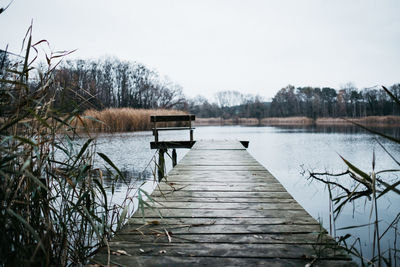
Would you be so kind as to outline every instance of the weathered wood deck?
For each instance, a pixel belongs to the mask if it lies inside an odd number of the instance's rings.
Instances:
[[[349,256],[336,246],[332,238],[325,234],[319,223],[308,214],[291,196],[279,182],[260,164],[251,156],[239,142],[229,141],[197,142],[182,160],[168,175],[166,183],[161,183],[159,188],[152,195],[159,203],[157,205],[163,216],[161,220],[157,210],[146,208],[144,222],[139,211],[110,243],[111,251],[121,250],[126,251],[128,255],[111,255],[111,265],[122,266],[238,266],[304,266],[310,262],[314,266],[355,266]],[[107,249],[103,248],[91,262],[107,264]]]

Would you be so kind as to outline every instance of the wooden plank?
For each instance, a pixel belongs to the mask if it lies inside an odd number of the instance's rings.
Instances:
[[[177,185],[171,187],[165,185],[160,187],[160,191],[165,192],[174,191],[178,190],[183,191],[199,191],[203,192],[207,191],[220,192],[273,192],[286,192],[285,188],[280,184],[276,183],[272,184],[260,186],[249,185],[243,184],[245,185],[229,186],[222,185],[210,187],[206,185],[198,184],[182,184],[181,186]]]
[[[185,177],[173,177],[173,179],[168,175],[166,184],[162,186],[175,185],[187,185],[189,184],[194,185],[198,185],[212,183],[217,186],[218,184],[223,185],[229,185],[229,182],[238,186],[240,185],[249,186],[253,183],[262,185],[266,186],[267,185],[273,185],[280,184],[278,180],[266,178],[263,179],[255,177],[246,178],[236,177],[227,177],[221,176],[219,180],[215,177],[204,177],[200,176],[193,182],[189,180]],[[265,179],[267,181],[262,181]]]
[[[209,181],[206,185],[209,187],[215,188],[222,187],[232,188],[232,190],[227,190],[230,191],[236,191],[235,188],[238,187],[244,187],[242,188],[249,187],[282,187],[282,186],[277,180],[266,183],[267,182],[251,182],[247,181],[237,182],[227,182],[223,180],[219,180],[221,181]],[[187,181],[175,181],[173,182],[168,182],[160,184],[158,188],[163,188],[170,189],[172,186],[177,187],[186,186],[186,187],[190,186],[195,187],[201,187],[205,185],[205,183],[197,182],[198,181],[193,182]]]
[[[216,140],[212,140],[214,141],[210,141],[200,142],[192,148],[195,150],[245,150],[245,148],[240,142],[236,141]]]
[[[259,218],[251,217],[245,218],[247,217],[221,218],[189,217],[183,218],[185,217],[170,218],[166,217],[160,218],[145,218],[144,220],[140,217],[140,213],[139,216],[133,217],[129,219],[128,224],[129,225],[137,224],[136,225],[151,224],[155,223],[157,224],[166,224],[199,225],[240,225],[244,224],[249,225],[253,224],[257,225],[261,224],[276,225],[280,225],[284,224],[289,225],[300,225],[304,224],[311,225],[320,225],[312,217],[308,215],[304,216],[299,216],[295,218],[280,217],[276,218],[260,217]]]
[[[222,184],[218,185],[214,185],[213,187],[209,187],[203,184],[197,183],[177,184],[173,183],[173,185],[163,185],[159,187],[159,190],[163,192],[166,191],[177,191],[175,190],[184,191],[209,191],[220,192],[224,191],[227,192],[235,192],[233,191],[242,192],[284,192],[286,191],[282,185],[278,183],[264,184],[254,185],[246,183],[241,183],[229,185]]]
[[[200,176],[195,177],[195,180],[191,180],[186,176],[173,176],[173,177],[168,175],[166,178],[168,182],[173,184],[176,183],[201,183],[205,184],[210,183],[231,183],[229,182],[236,183],[252,183],[250,182],[259,183],[280,183],[275,178],[259,177],[255,177],[232,176],[227,177],[222,175],[218,177],[207,176],[203,176],[199,175]],[[173,181],[174,182],[169,182],[169,180]]]
[[[304,210],[262,210],[237,210],[233,209],[221,210],[197,209],[171,209],[160,210],[150,209],[145,210],[145,218],[160,218],[160,212],[164,218],[206,218],[278,218],[285,217],[289,219],[294,220],[298,217],[305,217],[310,215]],[[134,216],[135,217],[141,218],[142,216],[141,212],[137,212]]]
[[[217,170],[213,172],[205,171],[200,170],[193,172],[189,170],[184,171],[184,170],[177,172],[172,169],[168,174],[168,176],[186,177],[187,179],[195,181],[197,179],[192,179],[192,176],[196,178],[200,176],[207,177],[215,177],[220,179],[221,177],[225,176],[226,179],[227,174],[230,177],[256,177],[260,178],[261,177],[272,178],[276,180],[277,180],[271,173],[265,170],[261,171],[262,170],[254,171],[249,170],[245,171],[238,171],[232,172],[228,170]]]
[[[285,191],[286,192],[245,192],[241,191],[231,192],[206,191],[202,192],[194,191],[183,191],[181,190],[165,192],[160,192],[158,189],[153,195],[157,197],[162,197],[164,196],[170,198],[172,194],[175,197],[195,197],[218,198],[236,198],[255,199],[265,197],[272,197],[283,198],[287,199],[288,198],[292,199],[291,195]]]
[[[150,116],[150,121],[153,122],[163,122],[180,121],[191,121],[195,120],[195,115],[191,114],[189,115],[158,115]]]
[[[153,197],[155,196],[151,197],[156,201],[163,202],[163,203],[174,202],[197,202],[205,204],[210,202],[215,203],[298,203],[292,198],[277,198],[273,197],[255,198],[220,198],[218,197],[214,198],[194,197],[177,197],[171,198],[159,196],[160,197]]]
[[[203,142],[199,140],[152,194],[153,202],[147,201],[152,206],[145,208],[144,215],[140,212],[135,214],[110,243],[110,251],[125,250],[128,255],[111,255],[111,265],[166,266],[191,266],[195,265],[216,266],[226,265],[231,266],[262,265],[285,266],[304,266],[311,263],[315,266],[321,265],[338,266],[355,266],[351,259],[321,227],[319,223],[304,210],[283,187],[275,177],[245,151],[242,144],[237,141],[219,141]],[[107,248],[102,248],[92,260],[92,263],[107,263]]]
[[[227,158],[217,158],[209,157],[206,159],[199,159],[193,158],[189,161],[188,159],[181,163],[181,166],[186,166],[184,167],[193,166],[244,166],[263,166],[260,164],[250,159],[246,160],[242,159],[241,163],[239,164],[235,163],[235,159]]]
[[[178,208],[185,209],[201,209],[199,208],[208,209],[218,210],[231,209],[239,209],[237,210],[244,209],[254,210],[273,209],[303,209],[297,202],[287,203],[235,203],[209,202],[205,203],[199,202],[175,201],[170,201],[166,202],[160,203],[155,203],[153,206],[160,209],[175,209],[173,208],[180,209]]]
[[[156,248],[153,244],[139,244],[132,242],[117,242],[110,242],[110,247],[117,247],[122,250],[126,251],[129,255],[136,256],[147,255],[160,256],[160,254],[167,254],[168,256],[187,257],[234,257],[259,258],[301,259],[307,256],[313,258],[319,252],[322,259],[348,260],[347,255],[344,255],[342,251],[335,251],[329,248],[318,252],[312,245],[300,244],[247,244],[245,250],[242,244],[232,244],[220,243],[216,244],[212,243],[158,243]],[[160,253],[160,251],[165,251],[164,253]]]
[[[310,244],[317,245],[332,244],[336,243],[327,235],[322,236],[318,233],[290,233],[286,234],[282,233],[267,233],[269,234],[261,233],[256,234],[250,233],[240,234],[236,233],[232,234],[227,233],[219,234],[221,233],[207,234],[182,234],[171,232],[169,232],[170,239],[166,234],[127,234],[123,232],[115,237],[113,241],[122,241],[144,243],[223,243],[246,244],[250,243],[257,244]]]
[[[207,183],[202,182],[179,181],[175,182],[168,182],[164,184],[158,186],[158,190],[176,190],[179,188],[183,190],[199,190],[202,188],[206,188],[200,191],[208,191],[211,189],[214,191],[221,191],[221,189],[226,189],[222,191],[248,191],[247,188],[267,189],[268,191],[279,188],[284,190],[284,187],[280,183],[276,181],[272,181],[268,183],[258,182],[255,181],[252,183],[248,181],[236,182],[226,182],[222,181],[220,182],[210,181],[206,184],[213,186],[211,187],[203,186]],[[255,192],[258,190],[254,189],[254,191]]]
[[[195,141],[162,141],[160,142],[150,142],[150,145],[151,149],[164,149],[181,148],[191,148],[195,143]]]
[[[181,164],[181,167],[190,168],[193,166],[200,166],[207,167],[203,169],[206,170],[208,166],[223,166],[230,167],[234,168],[238,166],[249,166],[262,167],[262,165],[256,162],[250,160],[248,161],[242,161],[240,165],[236,164],[230,159],[223,159],[221,160],[209,158],[210,159],[204,160],[200,163],[195,159],[189,162],[185,162]]]
[[[205,158],[209,156],[226,156],[230,157],[239,156],[241,157],[253,159],[255,161],[253,157],[244,149],[240,145],[235,143],[231,144],[230,143],[226,144],[217,142],[217,145],[223,147],[229,147],[236,148],[234,149],[198,149],[202,147],[206,148],[207,146],[201,144],[202,142],[200,141],[198,146],[194,147],[190,152],[190,156],[186,157],[188,159],[194,158],[196,157]],[[240,149],[236,149],[237,148],[241,148]]]
[[[224,165],[189,165],[191,166],[185,165],[179,165],[179,164],[173,169],[174,173],[182,171],[188,171],[192,172],[199,171],[211,171],[209,172],[218,171],[228,171],[226,170],[233,171],[263,171],[266,169],[261,165],[234,165],[230,166]]]
[[[177,181],[187,181],[196,182],[200,180],[207,181],[236,181],[234,182],[241,181],[256,181],[261,182],[278,181],[271,173],[264,171],[238,171],[234,172],[228,171],[215,171],[211,173],[207,171],[199,171],[193,172],[189,170],[185,171],[181,171],[177,172],[177,171],[172,170],[167,174],[168,180],[179,182]]]
[[[249,258],[227,257],[222,258],[218,257],[201,257],[190,255],[169,256],[165,253],[160,253],[160,255],[154,256],[149,256],[144,253],[140,256],[111,255],[111,265],[120,266],[142,266],[165,267],[174,267],[178,266],[182,267],[205,266],[264,266],[285,267],[289,266],[294,267],[303,267],[307,264],[314,266],[346,267],[353,267],[358,265],[348,260],[328,260],[324,259],[314,260],[314,258],[306,258],[306,255],[300,259],[270,258]],[[104,248],[96,258],[91,260],[92,263],[107,267],[108,262],[108,258]]]
[[[129,224],[124,229],[123,234],[150,234],[162,232],[166,230],[174,234],[205,234],[209,235],[218,234],[269,234],[273,233],[290,234],[300,233],[304,234],[309,233],[323,233],[319,225],[304,224],[302,225],[287,225],[283,224],[278,227],[275,225],[262,224],[254,225],[255,224],[247,225],[240,224],[234,225],[214,225],[192,224],[183,225],[185,224],[171,225],[164,224],[158,225],[137,225]]]

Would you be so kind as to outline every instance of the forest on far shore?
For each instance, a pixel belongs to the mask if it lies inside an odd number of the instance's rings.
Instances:
[[[297,87],[289,85],[279,90],[271,101],[265,101],[261,96],[241,93],[237,91],[222,91],[215,93],[215,102],[211,102],[206,98],[200,95],[190,99],[184,95],[181,86],[166,77],[162,77],[155,71],[140,63],[120,60],[116,58],[105,58],[96,60],[67,60],[62,62],[55,72],[49,89],[57,93],[54,102],[54,107],[64,112],[69,112],[76,109],[83,111],[90,109],[101,110],[107,108],[170,109],[184,110],[203,118],[219,117],[227,119],[232,118],[256,118],[304,116],[309,118],[328,117],[354,117],[400,115],[400,109],[382,88],[377,87],[358,89],[352,83],[348,83],[338,89],[327,87]],[[6,80],[12,75],[4,70],[14,62],[5,51],[0,50],[0,78]],[[41,86],[43,75],[39,74],[30,79],[30,90],[35,90]],[[14,97],[3,90],[0,96],[3,103],[9,103],[11,107]],[[400,83],[392,85],[388,88],[396,98],[400,98]],[[13,112],[12,109],[7,109],[0,112]]]
[[[360,90],[350,83],[339,89],[325,87],[321,88],[317,87],[296,87],[289,85],[281,89],[276,93],[271,102],[264,102],[260,96],[244,95],[235,91],[223,91],[216,94],[217,103],[210,103],[204,98],[200,96],[194,99],[189,101],[189,110],[200,117],[216,117],[231,118],[235,117],[248,118],[291,117],[306,117],[314,119],[324,117],[330,117],[334,118],[343,117],[349,117],[356,118],[368,116],[377,116],[400,115],[400,109],[392,99],[381,87],[365,88]],[[387,89],[396,97],[400,97],[400,84],[395,84]]]

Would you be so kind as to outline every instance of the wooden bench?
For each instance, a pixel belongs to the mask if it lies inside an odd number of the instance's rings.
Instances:
[[[195,115],[163,115],[161,116],[151,116],[150,121],[154,124],[152,129],[154,137],[154,142],[150,143],[152,149],[158,149],[179,148],[190,148],[194,145],[193,134],[194,127],[192,127],[192,123],[195,119]],[[173,131],[180,130],[189,130],[189,135],[190,141],[167,141],[159,142],[159,131],[170,131],[173,130]],[[168,122],[181,122],[185,123],[186,121],[187,126],[179,127],[176,126],[172,127],[157,127],[157,123],[165,123]]]
[[[177,163],[177,159],[176,148],[190,148],[194,145],[195,141],[193,139],[193,130],[196,129],[192,127],[192,123],[195,119],[195,115],[164,115],[160,116],[151,116],[150,121],[154,124],[152,129],[154,137],[154,142],[150,142],[151,149],[159,149],[158,175],[159,181],[164,177],[165,165],[164,155],[168,149],[172,149],[172,162],[173,168]],[[172,131],[187,130],[189,131],[189,141],[159,141],[159,131]],[[182,122],[186,126],[178,127],[180,126],[166,127],[157,127],[158,122],[164,124],[169,122]]]

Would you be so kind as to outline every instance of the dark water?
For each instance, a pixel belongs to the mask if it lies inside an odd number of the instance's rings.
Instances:
[[[347,169],[339,154],[364,171],[368,172],[372,171],[372,159],[374,150],[376,157],[376,170],[399,168],[384,150],[378,144],[377,139],[398,159],[400,158],[400,146],[352,126],[348,127],[256,127],[222,126],[220,127],[198,127],[195,131],[195,139],[229,140],[233,139],[250,141],[249,151],[252,156],[268,169],[285,187],[290,194],[316,219],[320,220],[326,229],[330,229],[329,220],[329,203],[328,192],[324,184],[315,181],[311,182],[301,173],[308,170],[336,172],[343,171]],[[106,154],[124,171],[132,178],[140,176],[145,179],[152,180],[154,168],[152,161],[155,151],[150,150],[149,142],[153,139],[151,132],[139,132],[99,136],[97,150]],[[336,222],[336,228],[370,223],[370,202],[359,201],[345,209]],[[381,234],[386,226],[395,217],[400,210],[400,197],[393,195],[379,200],[379,212],[382,219]],[[350,232],[356,236],[362,237],[362,245],[364,253],[368,258],[372,251],[371,246],[373,239],[372,226],[349,230],[337,231],[337,236]],[[172,132],[168,131],[161,136],[161,140],[187,140],[189,136],[186,132]],[[379,128],[388,135],[399,136],[399,128]],[[114,200],[118,202],[118,197],[123,198],[126,194],[124,185],[120,185],[117,189],[117,194]],[[387,237],[383,238],[382,244],[387,247],[388,241],[393,239],[394,233],[388,232]],[[178,150],[178,160],[184,156],[187,150]],[[386,178],[397,179],[397,175],[391,174]],[[350,183],[349,179],[343,177],[343,184]],[[167,161],[167,167],[171,169],[171,163]],[[146,186],[150,188],[151,184]]]

